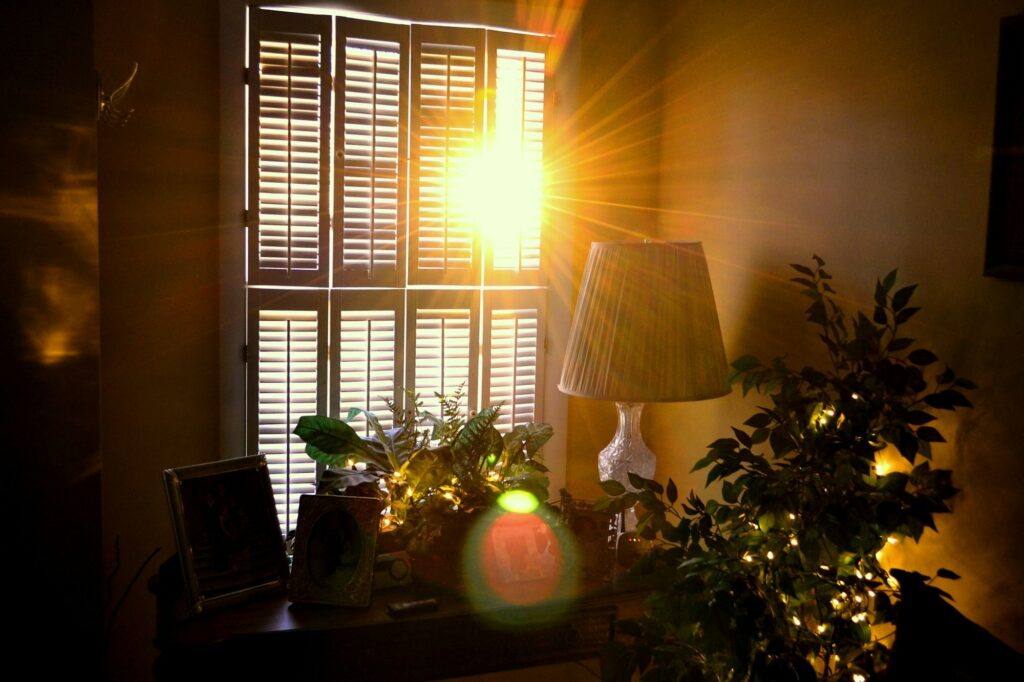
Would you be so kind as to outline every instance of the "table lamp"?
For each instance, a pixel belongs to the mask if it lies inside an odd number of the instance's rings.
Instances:
[[[614,479],[633,491],[628,479],[629,471],[651,480],[655,470],[655,456],[642,439],[640,424],[643,403],[693,401],[719,397],[729,393],[726,359],[706,259],[700,242],[617,241],[592,243],[577,302],[559,385],[561,392],[591,399],[616,401],[619,425],[611,442],[598,456],[600,480]]]

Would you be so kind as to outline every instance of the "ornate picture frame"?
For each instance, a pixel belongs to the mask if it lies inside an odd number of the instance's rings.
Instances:
[[[266,459],[262,455],[230,459],[164,470],[164,479],[182,572],[187,608],[192,615],[249,599],[258,594],[283,591],[288,581],[288,562],[276,510]]]
[[[293,558],[293,567],[288,597],[291,602],[363,607],[369,606],[372,594],[377,539],[383,502],[379,498],[326,495],[302,495],[300,499]]]

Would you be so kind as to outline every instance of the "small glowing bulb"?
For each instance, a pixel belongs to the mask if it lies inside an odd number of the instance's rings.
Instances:
[[[831,408],[826,408],[828,409],[824,410],[824,414],[830,417],[835,415],[835,410]]]
[[[443,495],[444,498],[449,500],[453,500],[454,498],[453,493],[449,492],[446,491]]]
[[[875,591],[869,589],[867,593],[870,598],[874,598],[876,595]]]
[[[405,494],[406,498],[410,498],[414,495],[412,488],[407,488]]]
[[[451,479],[451,485],[455,486],[458,485],[459,482],[457,478],[453,476]]]
[[[824,633],[828,627],[824,624],[819,624],[817,627],[817,632],[820,634]]]
[[[746,553],[742,556],[743,561],[750,563],[754,561],[753,557],[748,553]]]
[[[868,580],[872,580],[874,576],[873,575],[871,572],[867,572],[864,577]]]
[[[859,595],[855,595],[854,597],[854,601],[857,603],[861,603],[863,602],[863,598]]]
[[[357,471],[365,471],[368,465],[364,462],[356,462],[353,466],[353,468]]]
[[[884,476],[888,474],[891,469],[891,465],[886,462],[875,462],[875,472],[877,476]]]
[[[819,566],[819,569],[823,571],[829,571],[830,569],[831,568],[827,565],[823,564]]]
[[[851,399],[856,400],[860,400],[861,398],[861,396],[857,393],[852,393],[851,395]]]
[[[791,537],[789,541],[789,544],[794,547],[798,546],[799,543],[797,538],[795,537]]]
[[[790,513],[789,512],[788,517],[790,520],[794,520],[796,519],[796,515],[794,513]]]
[[[801,621],[799,617],[794,615],[793,617],[792,615],[792,621],[794,625],[799,627],[801,625]]]
[[[840,609],[842,605],[840,601],[836,598],[832,598],[831,601],[832,608],[836,610]]]
[[[773,551],[769,550],[766,554],[767,559],[771,560],[774,559],[774,555]]]
[[[864,675],[857,673],[852,676],[853,682],[866,682],[866,678]]]
[[[856,570],[855,573],[858,579],[863,579],[864,577],[863,573],[859,570]]]
[[[887,539],[887,543],[891,545],[895,545],[899,542],[897,538],[893,536],[889,536]]]

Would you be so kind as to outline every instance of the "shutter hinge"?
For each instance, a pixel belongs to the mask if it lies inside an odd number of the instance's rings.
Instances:
[[[242,223],[242,227],[249,227],[249,212],[246,208],[241,211]]]
[[[246,86],[250,84],[250,67],[243,67],[242,72],[243,82]]]
[[[248,344],[243,344],[241,348],[241,358],[243,363],[246,364],[248,363]]]

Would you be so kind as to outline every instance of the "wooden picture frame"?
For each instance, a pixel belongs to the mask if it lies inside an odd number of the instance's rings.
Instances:
[[[293,558],[293,567],[288,597],[291,602],[362,607],[369,606],[372,594],[377,539],[383,502],[379,498],[326,495],[302,495],[300,499]]]
[[[993,277],[1024,279],[1024,56],[1024,13],[1001,19],[998,61],[997,90],[987,237],[986,242],[984,275]]]
[[[194,614],[246,600],[260,594],[282,591],[288,582],[288,563],[265,458],[262,454],[164,470],[164,479],[182,572],[188,611]]]

